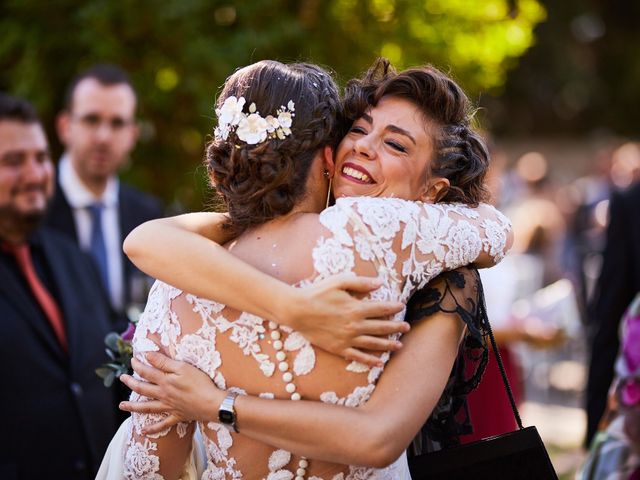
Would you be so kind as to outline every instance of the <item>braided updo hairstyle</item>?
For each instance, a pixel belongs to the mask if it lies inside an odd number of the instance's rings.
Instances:
[[[314,156],[324,146],[335,147],[340,139],[341,130],[339,125],[342,109],[339,92],[330,74],[318,66],[304,63],[284,64],[274,61],[260,61],[237,71],[228,78],[217,101],[218,109],[229,96],[246,98],[246,108],[254,102],[261,115],[276,115],[277,110],[293,101],[295,106],[295,115],[292,122],[291,134],[282,139],[274,138],[252,145],[240,140],[233,130],[226,139],[214,138],[208,145],[206,151],[206,163],[213,183],[229,213],[230,220],[228,225],[236,234],[290,212],[294,206],[305,194],[305,186]]]
[[[347,85],[344,104],[345,112],[345,123],[351,124],[370,108],[376,106],[381,99],[386,96],[403,98],[417,106],[424,116],[426,130],[433,138],[434,149],[432,158],[427,162],[429,176],[443,177],[449,179],[450,187],[439,200],[445,202],[459,202],[471,205],[487,200],[489,196],[484,180],[489,163],[489,155],[488,150],[481,136],[471,126],[472,111],[470,102],[461,88],[449,77],[434,67],[428,66],[409,69],[397,73],[390,65],[388,60],[382,58],[377,60],[362,78],[351,80]]]

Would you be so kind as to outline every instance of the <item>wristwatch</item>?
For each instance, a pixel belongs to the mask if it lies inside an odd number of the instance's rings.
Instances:
[[[236,413],[234,407],[235,400],[239,393],[236,392],[228,392],[228,394],[221,404],[218,411],[218,419],[221,424],[227,428],[230,432],[238,433],[236,426]]]

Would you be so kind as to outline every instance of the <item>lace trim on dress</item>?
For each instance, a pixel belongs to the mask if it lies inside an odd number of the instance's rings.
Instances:
[[[320,238],[311,252],[316,276],[299,284],[311,283],[333,274],[355,272],[357,262],[373,262],[384,283],[370,298],[407,301],[410,295],[446,268],[454,268],[474,261],[482,249],[495,257],[503,255],[509,224],[493,207],[483,206],[486,216],[480,225],[478,212],[461,205],[429,205],[397,199],[342,199],[321,214],[319,220],[332,234],[326,238]],[[220,388],[246,393],[243,389],[232,386],[220,371],[224,361],[216,347],[223,337],[232,342],[244,356],[254,360],[265,378],[274,379],[272,391],[261,393],[265,397],[287,394],[293,399],[300,399],[303,392],[295,381],[296,377],[311,375],[316,367],[316,351],[300,333],[244,312],[233,319],[226,317],[225,305],[186,294],[161,282],[156,282],[150,293],[148,305],[140,320],[133,342],[135,355],[142,360],[142,352],[162,350],[174,358],[191,363],[207,373]],[[184,423],[153,437],[140,435],[142,426],[157,421],[162,416],[134,415],[134,426],[126,455],[125,469],[130,478],[159,479],[163,455],[171,455],[175,443],[189,441],[188,435],[197,426]],[[207,479],[242,478],[243,474],[233,453],[234,435],[218,423],[210,422],[205,425],[199,424],[208,457],[207,467],[202,476]],[[360,375],[361,384],[348,387],[351,391],[341,396],[330,388],[319,396],[322,401],[355,407],[369,400],[383,368],[372,368],[353,362],[345,366],[350,375]],[[301,458],[293,472],[287,466],[292,462],[288,452],[275,449],[264,461],[265,474],[269,480],[315,478],[307,475],[307,459]],[[397,479],[398,463],[385,469],[354,467],[332,476],[332,480]],[[183,299],[196,315],[194,319],[179,317],[172,304]],[[386,351],[381,357],[385,363],[391,355]],[[403,320],[400,313],[391,320]]]

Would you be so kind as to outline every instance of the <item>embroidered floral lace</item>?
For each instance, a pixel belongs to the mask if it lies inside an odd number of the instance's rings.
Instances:
[[[292,398],[286,384],[292,383],[302,398],[355,407],[367,402],[384,368],[370,368],[355,362],[347,362],[312,346],[302,335],[283,326],[277,327],[278,336],[271,336],[274,324],[256,316],[184,292],[156,281],[137,327],[133,343],[135,356],[142,361],[143,352],[160,351],[174,358],[193,364],[208,374],[219,388],[269,398]],[[319,215],[319,234],[308,251],[291,252],[299,257],[302,273],[306,261],[313,275],[300,278],[296,286],[304,286],[334,274],[349,272],[371,275],[377,271],[384,285],[372,294],[372,298],[407,302],[411,295],[444,270],[449,270],[474,262],[483,251],[498,261],[504,256],[509,223],[504,216],[488,205],[473,209],[458,205],[430,205],[396,199],[345,198]],[[287,480],[298,478],[321,480],[398,479],[395,463],[384,469],[340,465],[311,459],[301,476],[297,470],[301,457],[237,434],[214,422],[181,424],[153,436],[141,435],[141,426],[159,421],[160,415],[134,414],[124,460],[126,479],[178,479],[190,453],[193,434],[199,428],[206,453],[207,464],[201,479],[248,479]],[[400,311],[390,321],[402,321],[405,313]],[[384,353],[381,358],[386,362],[390,353]],[[133,400],[148,400],[134,394]],[[293,380],[284,379],[289,372]]]

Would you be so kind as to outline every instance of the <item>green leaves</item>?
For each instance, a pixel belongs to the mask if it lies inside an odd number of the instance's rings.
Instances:
[[[119,348],[118,349],[119,344],[118,341],[122,339],[121,338],[120,335],[114,332],[110,332],[105,338],[105,344],[108,348],[107,352],[114,351],[118,352]]]
[[[257,0],[179,0],[153,1],[61,0],[54,2],[24,0],[2,3],[0,13],[0,90],[25,96],[35,103],[44,119],[56,157],[62,150],[53,130],[54,118],[61,107],[65,87],[76,73],[96,62],[114,62],[129,70],[138,92],[143,134],[125,176],[129,181],[164,198],[176,211],[201,207],[208,193],[206,171],[200,167],[205,143],[213,129],[213,104],[220,85],[236,68],[266,58],[288,61],[304,60],[330,66],[343,82],[365,70],[379,54],[388,55],[398,68],[430,62],[452,73],[471,94],[499,89],[505,81],[507,72],[534,41],[533,29],[546,15],[538,0]]]
[[[111,387],[114,381],[122,375],[131,373],[131,360],[133,353],[131,342],[127,340],[123,340],[121,335],[115,332],[111,332],[105,336],[105,344],[107,347],[105,351],[110,361],[95,369],[95,373],[102,379],[105,387]]]

